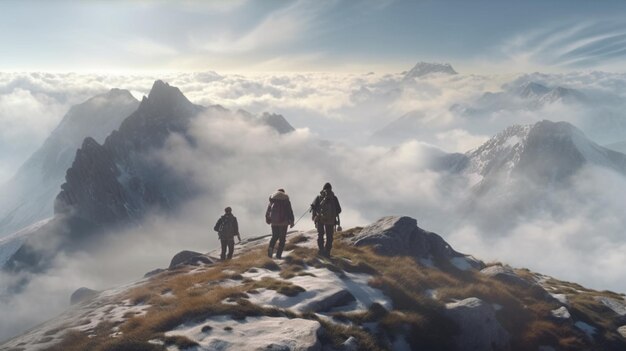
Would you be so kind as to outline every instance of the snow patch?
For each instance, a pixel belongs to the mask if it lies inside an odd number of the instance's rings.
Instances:
[[[180,326],[174,330],[165,333],[166,336],[184,336],[198,343],[203,350],[263,350],[267,349],[278,350],[312,350],[321,348],[316,335],[322,326],[316,321],[297,318],[291,319],[283,317],[249,317],[241,321],[235,321],[226,316],[217,316],[206,320],[202,323]]]

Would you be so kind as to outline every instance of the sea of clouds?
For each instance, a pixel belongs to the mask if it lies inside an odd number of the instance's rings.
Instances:
[[[241,109],[257,114],[265,111],[283,114],[297,131],[280,136],[268,127],[252,124],[228,114],[213,113],[197,117],[191,130],[198,143],[191,146],[185,139],[174,134],[157,156],[171,168],[205,190],[175,216],[149,215],[141,226],[111,236],[95,253],[57,256],[54,269],[44,275],[30,277],[32,282],[20,293],[1,298],[0,340],[15,334],[66,309],[71,292],[82,286],[103,289],[137,279],[151,269],[167,266],[171,257],[182,248],[205,252],[217,246],[217,236],[210,230],[225,206],[233,207],[245,238],[268,233],[263,217],[269,194],[281,186],[291,197],[296,217],[304,213],[325,182],[331,180],[343,206],[342,225],[348,227],[367,224],[385,215],[407,215],[417,218],[420,227],[440,233],[456,249],[486,260],[498,260],[600,289],[626,290],[622,277],[626,275],[626,241],[622,235],[626,222],[623,213],[626,178],[612,171],[587,166],[575,177],[570,188],[545,195],[552,210],[533,213],[532,217],[512,222],[509,228],[489,230],[484,220],[498,215],[498,209],[489,212],[489,204],[482,204],[481,218],[466,218],[461,204],[466,204],[471,180],[465,175],[442,172],[432,167],[432,160],[444,152],[463,152],[476,147],[500,130],[514,123],[533,123],[543,119],[571,121],[601,144],[624,140],[626,135],[615,131],[623,118],[619,113],[626,90],[626,75],[597,72],[544,75],[539,73],[512,76],[440,75],[406,81],[401,74],[352,74],[320,73],[239,75],[209,72],[142,76],[26,73],[0,73],[0,179],[8,179],[54,128],[70,106],[114,87],[128,89],[137,97],[147,94],[155,79],[161,79],[177,87],[194,103],[205,105],[219,104],[234,111]],[[535,81],[550,87],[562,86],[579,90],[592,102],[583,106],[557,103],[534,109],[501,109],[470,117],[450,108],[457,103],[472,107],[485,91],[497,92],[524,81]],[[373,134],[406,114],[418,114],[413,135],[394,141],[376,139]],[[614,123],[602,131],[593,121],[604,117],[609,110]],[[310,218],[307,214],[295,229],[312,229]],[[12,277],[2,275],[0,286],[7,286]]]

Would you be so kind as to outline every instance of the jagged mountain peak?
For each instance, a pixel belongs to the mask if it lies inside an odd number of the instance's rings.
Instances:
[[[161,80],[156,80],[153,85],[147,97],[143,98],[140,108],[148,108],[161,109],[166,108],[169,110],[182,107],[188,107],[193,105],[181,91],[179,88],[172,86]]]
[[[422,77],[431,74],[436,73],[440,73],[445,74],[454,75],[458,74],[449,63],[442,63],[422,62],[418,62],[410,71],[405,74],[405,79],[409,79]]]
[[[286,120],[284,116],[280,114],[264,112],[259,118],[260,122],[274,129],[281,134],[286,134],[295,131],[292,125]]]

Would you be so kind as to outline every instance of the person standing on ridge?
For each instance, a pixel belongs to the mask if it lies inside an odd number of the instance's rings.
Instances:
[[[335,225],[338,224],[338,216],[342,211],[338,199],[333,192],[332,187],[330,183],[326,183],[318,196],[316,197],[311,205],[312,217],[318,232],[318,254],[329,257],[332,247]]]
[[[234,247],[234,237],[237,236],[239,242],[241,242],[241,239],[238,228],[238,223],[236,217],[232,213],[231,207],[225,207],[225,214],[221,216],[214,227],[214,230],[218,232],[218,234],[221,244],[221,253],[220,258],[223,262],[226,259],[231,259],[233,255]],[[228,255],[226,252],[228,248]]]
[[[276,242],[278,241],[279,243],[276,253],[276,258],[281,259],[286,240],[287,228],[289,226],[293,228],[294,224],[294,216],[290,200],[284,189],[279,189],[270,196],[265,216],[266,218],[266,223],[271,225],[272,231],[272,237],[269,243],[268,252],[268,257],[272,257]]]

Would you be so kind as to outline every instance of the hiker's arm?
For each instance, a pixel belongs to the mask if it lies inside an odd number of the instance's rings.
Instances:
[[[222,220],[221,216],[216,223],[214,227],[214,231],[219,232],[219,229],[221,225]]]
[[[294,225],[295,217],[293,211],[291,204],[291,203],[288,199],[288,214],[287,212],[289,222],[292,228]]]
[[[270,213],[271,207],[271,202],[270,202],[267,207],[265,217],[266,223],[269,224],[271,223]]]
[[[241,242],[241,239],[238,226],[238,222],[236,218],[234,220],[234,227],[236,235],[238,238],[239,242]]]
[[[335,200],[336,204],[337,214],[340,214],[342,211],[338,198],[335,195]]]

